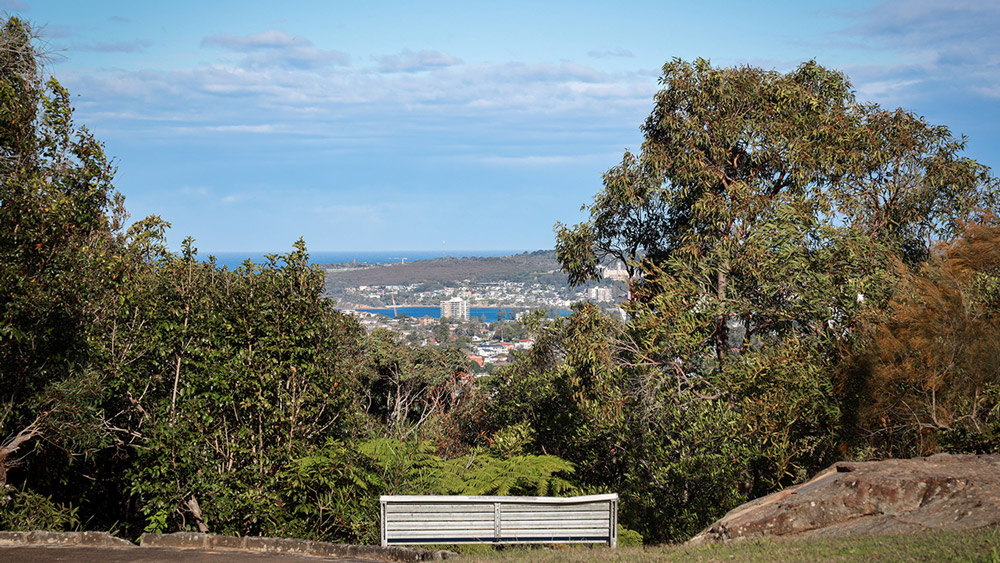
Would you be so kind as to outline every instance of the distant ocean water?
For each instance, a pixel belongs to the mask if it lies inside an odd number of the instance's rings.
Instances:
[[[360,262],[379,263],[400,262],[405,258],[407,262],[418,260],[427,260],[441,257],[445,255],[442,251],[400,251],[324,251],[310,252],[310,264],[332,264],[347,263],[355,261]],[[234,269],[240,266],[245,260],[249,259],[258,264],[263,262],[268,252],[214,252],[199,255],[203,260],[207,260],[209,255],[215,256],[217,263],[221,266],[226,266],[230,269]],[[450,257],[493,257],[513,255],[525,252],[524,250],[448,250],[446,255]],[[289,251],[282,251],[275,254],[284,254]]]

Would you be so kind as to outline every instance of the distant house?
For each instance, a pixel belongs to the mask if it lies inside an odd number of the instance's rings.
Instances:
[[[496,363],[506,356],[508,351],[507,348],[496,343],[484,343],[475,347],[475,354],[483,359],[484,363]]]

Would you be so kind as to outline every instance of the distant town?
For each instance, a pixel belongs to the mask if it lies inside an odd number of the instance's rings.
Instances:
[[[409,266],[416,277],[433,279],[415,279],[407,283],[350,285],[337,277],[349,274],[356,283],[367,269],[374,279],[386,280],[388,267],[384,265],[332,265],[328,269],[328,292],[342,311],[356,316],[368,331],[380,329],[396,332],[404,346],[450,346],[464,350],[484,374],[509,362],[513,352],[531,348],[534,338],[524,316],[531,314],[552,318],[567,314],[574,303],[584,301],[594,303],[612,315],[623,315],[619,307],[626,295],[626,271],[619,266],[604,269],[602,282],[575,288],[569,286],[564,276],[553,271],[550,263],[537,264],[539,253],[535,253],[534,261],[529,268],[519,264],[506,273],[491,271],[489,276],[470,274],[473,279],[451,280],[445,275],[425,276],[417,272],[427,271],[430,265],[416,263],[395,265],[389,273],[400,274]],[[469,276],[470,261],[492,261],[497,259],[452,259],[450,265],[446,259],[443,264]],[[508,281],[497,277],[526,278],[539,268],[546,278],[540,281]],[[550,253],[540,259],[555,262]]]

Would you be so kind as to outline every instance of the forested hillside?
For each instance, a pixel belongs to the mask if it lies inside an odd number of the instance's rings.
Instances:
[[[535,282],[566,285],[566,274],[562,271],[553,251],[536,251],[501,257],[444,257],[431,260],[421,260],[403,263],[377,264],[367,264],[361,267],[328,266],[328,286],[333,290],[364,285],[402,285],[425,282],[451,283],[466,280],[472,283],[487,283],[503,281]]]
[[[666,64],[640,151],[609,170],[583,224],[557,227],[556,255],[571,283],[591,281],[603,260],[621,260],[633,274],[625,324],[581,303],[569,317],[533,325],[536,344],[490,378],[470,381],[466,356],[450,348],[403,348],[389,331],[367,333],[323,296],[325,273],[310,266],[303,240],[287,253],[231,271],[201,260],[189,238],[179,254],[167,250],[165,222],[153,215],[130,225],[103,145],[73,119],[70,94],[45,71],[29,24],[9,17],[0,32],[0,486],[0,529],[102,529],[133,539],[144,531],[194,530],[368,543],[377,542],[379,494],[555,494],[618,492],[622,524],[654,542],[684,539],[735,505],[804,478],[833,461],[931,453],[996,451],[1000,445],[1000,236],[996,178],[964,153],[964,140],[912,113],[858,102],[846,76],[810,61],[786,74],[749,67],[716,68],[704,60]]]

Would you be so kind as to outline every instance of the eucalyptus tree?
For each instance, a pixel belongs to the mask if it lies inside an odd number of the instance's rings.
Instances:
[[[898,274],[889,264],[894,257],[912,266],[926,259],[933,245],[954,235],[963,223],[996,206],[996,183],[987,168],[962,155],[964,140],[910,112],[859,103],[846,76],[810,61],[785,74],[752,67],[718,68],[704,60],[667,62],[652,111],[642,127],[645,138],[639,154],[629,153],[604,175],[604,188],[588,207],[590,219],[573,227],[557,224],[557,256],[574,284],[598,278],[602,261],[622,260],[631,273],[628,326],[618,340],[619,360],[633,374],[620,380],[633,400],[630,428],[636,429],[632,482],[648,491],[635,501],[677,505],[693,492],[724,456],[741,471],[717,473],[714,487],[752,496],[801,477],[837,455],[842,404],[836,367],[844,349],[851,346],[861,321],[879,315],[892,295]],[[694,529],[701,518],[691,512],[676,529],[645,532],[671,536]],[[715,435],[729,438],[705,445]]]
[[[995,204],[995,184],[984,167],[961,155],[964,141],[904,110],[887,111],[871,104],[858,104],[846,76],[809,61],[787,74],[750,67],[715,68],[702,59],[692,63],[675,60],[666,64],[653,111],[642,127],[646,137],[640,155],[626,154],[621,164],[605,173],[605,187],[589,208],[591,220],[571,227],[559,225],[557,246],[562,264],[576,283],[597,277],[596,263],[609,256],[619,259],[645,278],[632,304],[647,303],[674,293],[697,298],[684,300],[688,312],[697,311],[699,342],[712,348],[716,369],[722,369],[732,347],[744,349],[760,334],[795,328],[818,333],[853,308],[849,302],[877,290],[855,266],[867,244],[920,261],[934,242],[953,235],[957,226],[978,210]],[[693,284],[673,292],[657,280],[680,277]],[[839,256],[848,270],[828,268]],[[734,325],[740,325],[741,339],[729,338]],[[651,308],[664,312],[663,302]]]
[[[31,25],[13,16],[4,21],[0,30],[0,430],[5,439],[0,444],[0,486],[12,476],[4,470],[23,463],[29,451],[44,458],[49,471],[31,476],[34,481],[56,483],[67,477],[60,472],[74,457],[107,445],[109,436],[95,402],[100,393],[100,373],[92,367],[89,329],[95,316],[101,313],[117,280],[116,265],[108,256],[124,242],[122,199],[112,184],[114,169],[99,143],[85,128],[74,125],[69,93],[53,78],[45,79],[44,53],[39,51]],[[18,488],[31,472],[16,473]],[[78,480],[63,488],[87,485]]]

